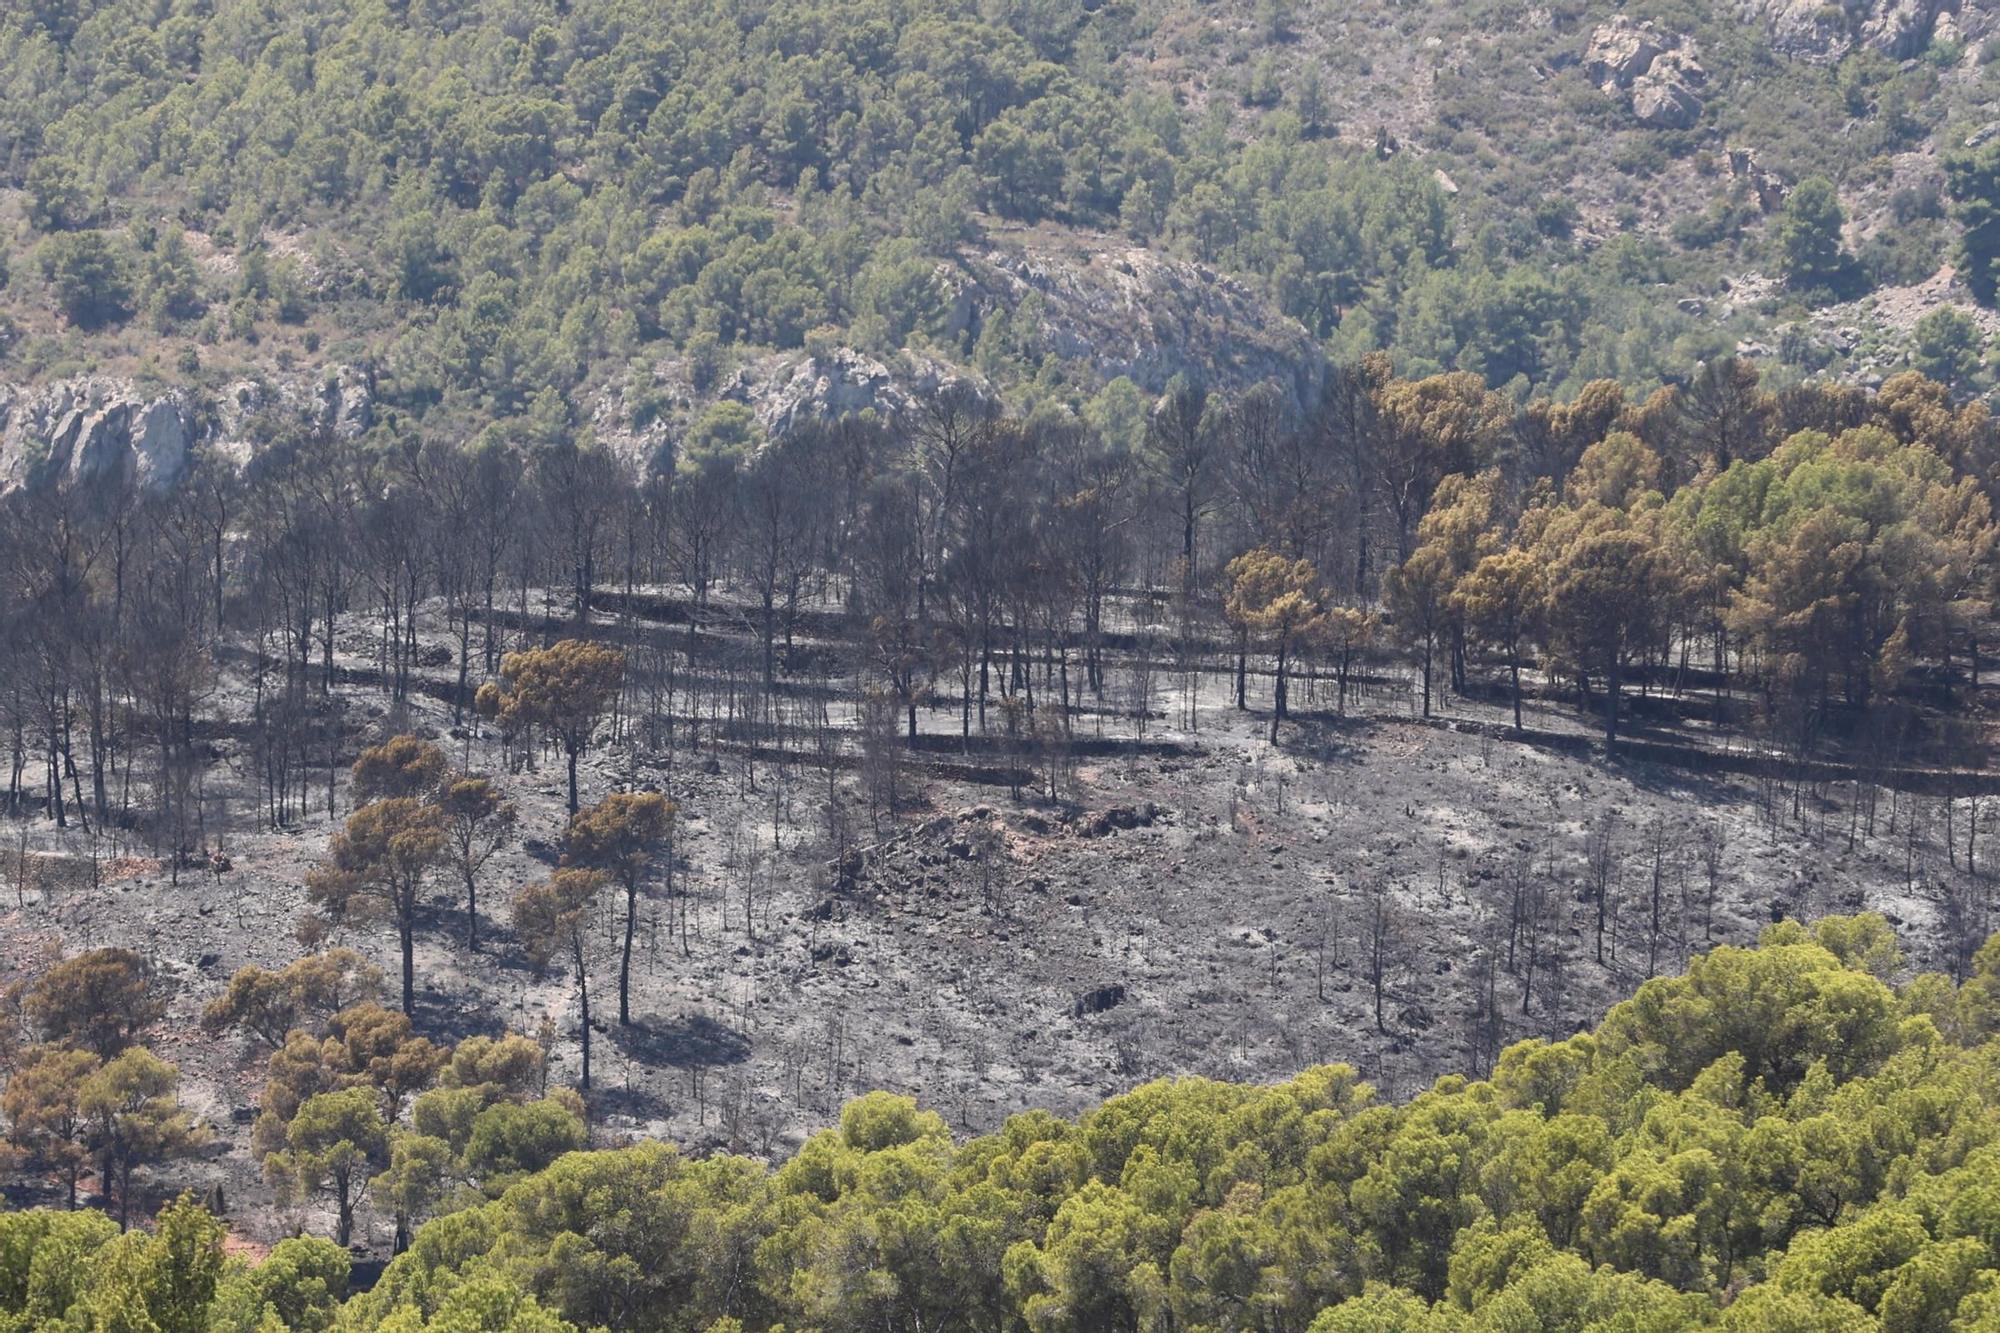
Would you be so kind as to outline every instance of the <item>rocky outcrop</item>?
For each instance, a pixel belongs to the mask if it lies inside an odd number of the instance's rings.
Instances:
[[[216,443],[232,449],[250,435],[252,422],[272,414],[288,417],[318,432],[346,440],[360,436],[373,424],[374,386],[371,376],[353,366],[335,365],[314,374],[278,378],[241,379],[225,385],[213,401]]]
[[[1733,147],[1726,151],[1725,160],[1730,177],[1746,186],[1757,200],[1760,212],[1771,213],[1781,205],[1789,190],[1782,177],[1762,166],[1754,149]]]
[[[1923,52],[1937,37],[1955,32],[1954,19],[1962,9],[1960,0],[1807,0],[1740,0],[1739,9],[1745,18],[1764,25],[1774,51],[1788,58],[1814,63],[1835,63],[1858,48],[1873,49],[1893,59],[1908,59]]]
[[[934,357],[907,349],[883,360],[845,345],[808,351],[771,352],[743,362],[705,390],[696,387],[684,358],[668,358],[657,364],[641,396],[629,385],[602,390],[590,406],[592,437],[632,467],[650,467],[669,457],[676,438],[711,402],[730,401],[749,405],[767,435],[785,435],[811,422],[823,422],[868,412],[890,419],[903,413],[920,397],[951,384],[966,383],[982,394],[990,391],[983,380]],[[642,396],[647,404],[645,411],[635,411]]]
[[[1678,69],[1664,74],[1660,72],[1661,62],[1655,62],[1655,67],[1635,83],[1631,91],[1630,105],[1636,119],[1648,128],[1683,129],[1691,127],[1699,120],[1703,105],[1684,69]]]
[[[1624,100],[1640,124],[1655,129],[1684,129],[1695,125],[1704,105],[1699,92],[1709,78],[1698,58],[1698,50],[1690,38],[1665,32],[1649,21],[1640,22],[1621,16],[1599,25],[1593,32],[1583,58],[1584,71],[1608,96]]]
[[[65,484],[93,487],[129,482],[150,491],[168,489],[179,479],[196,447],[211,447],[240,465],[250,458],[253,422],[277,412],[311,429],[350,438],[366,430],[373,420],[373,389],[365,372],[339,365],[316,373],[268,381],[244,379],[208,396],[182,388],[150,388],[128,378],[88,375],[32,387],[0,385],[0,491]]]
[[[904,412],[915,398],[966,378],[940,360],[905,350],[892,366],[846,346],[777,367],[758,384],[741,377],[726,395],[751,402],[768,433],[782,435],[809,421],[825,421],[865,412],[894,417]]]
[[[1090,375],[1107,380],[1122,376],[1156,394],[1177,374],[1193,375],[1210,388],[1228,393],[1270,380],[1301,408],[1316,397],[1324,369],[1324,354],[1310,334],[1243,285],[1202,266],[1131,247],[1024,243],[992,249],[939,267],[937,279],[946,296],[942,332],[949,342],[969,353],[995,325],[1014,343],[1087,364]],[[982,378],[940,355],[909,349],[883,356],[838,346],[764,354],[738,364],[712,383],[700,384],[685,357],[665,357],[652,367],[647,383],[607,385],[589,406],[593,437],[634,466],[654,463],[670,450],[681,429],[716,400],[749,405],[766,431],[779,436],[804,424],[868,412],[892,418],[943,386],[962,383],[983,394],[991,390]]]
[[[123,478],[154,489],[168,487],[180,476],[197,434],[197,413],[188,395],[182,391],[148,392],[126,379],[87,376],[31,389],[0,385],[0,490],[70,481],[81,485],[111,484]]]
[[[1852,27],[1848,12],[1843,5],[1830,5],[1818,0],[1745,0],[1741,7],[1747,18],[1765,24],[1773,51],[1787,58],[1810,61],[1837,61],[1851,47]]]
[[[1936,26],[1948,7],[1942,0],[1893,0],[1881,5],[1861,24],[1859,39],[1864,46],[1874,49],[1893,59],[1906,59],[1918,55],[1931,43]]]
[[[1026,310],[1041,351],[1088,363],[1105,380],[1123,376],[1147,391],[1158,392],[1177,374],[1193,375],[1215,390],[1234,391],[1262,382],[1276,382],[1297,405],[1314,400],[1325,369],[1322,351],[1304,327],[1278,312],[1245,285],[1203,266],[1128,245],[1055,250],[1000,248],[962,262],[955,275],[961,335],[971,346],[991,319],[1005,314],[1015,337],[1021,336]]]
[[[967,383],[983,394],[987,389],[983,382],[932,356],[905,349],[885,361],[844,345],[812,352],[773,353],[744,364],[717,387],[712,397],[750,405],[763,429],[772,436],[784,435],[812,422],[824,422],[867,412],[890,419],[906,412],[917,399],[952,384]]]
[[[1653,23],[1635,21],[1621,15],[1600,25],[1593,31],[1583,58],[1585,75],[1602,88],[1628,89],[1668,47],[1669,40]]]
[[[1847,382],[1871,386],[1907,367],[1916,327],[1924,317],[1943,307],[1953,309],[1973,322],[1982,346],[2000,334],[2000,311],[1980,306],[1956,270],[1946,265],[1921,283],[1877,288],[1864,299],[1816,309],[1800,328],[1832,360],[1827,372]]]

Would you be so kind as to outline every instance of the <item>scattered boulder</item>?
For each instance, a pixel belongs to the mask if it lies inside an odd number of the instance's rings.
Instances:
[[[1583,58],[1584,71],[1589,78],[1601,87],[1629,88],[1667,48],[1665,36],[1651,22],[1640,22],[1621,15],[1600,25],[1593,31]]]
[[[1666,62],[1655,61],[1654,69],[1635,83],[1631,91],[1631,109],[1636,119],[1645,127],[1660,129],[1687,129],[1697,123],[1704,105],[1693,89],[1684,70],[1677,68],[1665,74],[1661,73]]]
[[[1697,48],[1690,38],[1664,31],[1650,21],[1636,21],[1621,15],[1594,28],[1583,58],[1584,71],[1608,96],[1624,99],[1638,121],[1649,128],[1682,129],[1695,125],[1704,106],[1697,90],[1705,84],[1709,75],[1699,62]]]

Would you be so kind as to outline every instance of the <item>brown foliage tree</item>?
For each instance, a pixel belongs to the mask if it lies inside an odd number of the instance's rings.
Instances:
[[[289,1033],[299,1024],[328,1019],[349,1005],[378,995],[382,977],[380,971],[352,949],[339,948],[297,959],[276,972],[251,964],[234,973],[223,994],[206,1005],[201,1019],[204,1030],[214,1034],[241,1026],[275,1050],[283,1045]]]
[[[478,952],[477,878],[480,871],[513,832],[518,818],[514,804],[503,799],[496,784],[485,776],[466,774],[448,780],[437,801],[443,814],[450,859],[462,880],[466,895],[467,948]]]
[[[398,933],[402,958],[402,1008],[406,1014],[414,1012],[414,922],[421,890],[446,848],[445,818],[437,808],[406,796],[378,800],[355,811],[332,841],[325,862],[307,875],[308,898],[333,923],[381,915],[392,917]]]
[[[83,1087],[102,1062],[92,1052],[55,1046],[38,1047],[12,1077],[0,1099],[0,1112],[6,1116],[8,1140],[32,1166],[56,1174],[64,1183],[68,1207],[76,1207],[78,1179],[88,1156],[84,1139],[88,1127],[81,1103]]]
[[[208,1142],[210,1133],[177,1104],[179,1070],[142,1047],[132,1047],[85,1078],[79,1091],[78,1106],[89,1125],[89,1141],[98,1157],[106,1196],[116,1179],[121,1229],[129,1223],[133,1174],[141,1168],[198,1152]]]
[[[573,816],[578,809],[577,760],[588,746],[600,718],[614,703],[622,686],[626,658],[621,651],[580,640],[566,639],[548,647],[507,654],[500,665],[503,687],[499,706],[502,726],[536,725],[556,739],[566,755],[568,771],[568,809]]]
[[[89,1049],[105,1060],[117,1055],[164,1012],[164,1004],[152,995],[153,970],[138,954],[123,948],[110,947],[91,950],[56,964],[27,987],[23,996],[23,1011],[30,1025],[44,1041]]]
[[[357,806],[387,798],[429,799],[439,791],[449,767],[447,757],[436,744],[405,733],[380,744],[363,749],[352,766],[353,798]]]
[[[619,985],[619,1022],[629,1025],[629,979],[640,887],[651,862],[669,842],[677,807],[658,793],[615,793],[572,819],[566,835],[565,864],[601,871],[620,882],[625,891],[626,907]]]
[[[591,1024],[589,1006],[588,973],[584,937],[590,906],[607,881],[602,872],[579,869],[557,870],[550,878],[522,889],[513,906],[514,928],[530,958],[540,970],[559,952],[569,952],[575,970],[581,1014],[580,1035],[582,1068],[581,1087],[587,1092],[590,1086]]]

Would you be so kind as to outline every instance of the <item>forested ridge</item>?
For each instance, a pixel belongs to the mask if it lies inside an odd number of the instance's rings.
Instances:
[[[504,1084],[533,1070],[489,1043],[453,1056],[445,1090],[419,1095],[375,1204],[402,1207],[418,1161],[431,1158],[440,1210],[367,1294],[348,1297],[348,1255],[325,1239],[285,1239],[255,1266],[224,1255],[222,1226],[189,1197],[162,1212],[155,1229],[126,1232],[97,1212],[0,1214],[0,1308],[12,1327],[162,1328],[1116,1329],[1963,1329],[1990,1328],[2000,1296],[1993,1078],[2000,944],[1986,945],[1963,986],[1937,974],[1908,975],[1891,929],[1877,916],[1772,925],[1755,948],[1725,947],[1691,961],[1685,976],[1649,981],[1590,1033],[1510,1047],[1487,1080],[1448,1077],[1401,1105],[1385,1103],[1347,1066],[1320,1067],[1268,1088],[1189,1079],[1144,1085],[1071,1122],[1041,1113],[1016,1116],[997,1133],[956,1143],[939,1117],[904,1096],[866,1095],[780,1167],[724,1155],[691,1161],[663,1143],[560,1155],[572,1113],[552,1104],[542,1130]],[[316,1097],[310,1115],[376,1114],[376,1090]],[[424,1135],[481,1101],[467,1149]]]
[[[1962,393],[1985,388],[1988,333],[1956,294],[1914,328],[1851,303],[1955,268],[1964,293],[1991,304],[1995,141],[1978,137],[1997,67],[1976,5],[1900,62],[1859,43],[1835,64],[1790,61],[1752,28],[1700,5],[1661,6],[1650,47],[1702,42],[1701,120],[1667,130],[1633,125],[1598,51],[1608,9],[1419,6],[1373,16],[1276,1],[1206,13],[1162,3],[992,5],[975,14],[928,5],[146,4],[67,0],[14,7],[0,29],[0,374],[27,385],[95,370],[205,389],[337,363],[366,367],[386,402],[460,432],[558,414],[569,431],[687,417],[764,352],[913,349],[988,376],[1025,408],[1078,409],[1112,379],[1067,325],[1073,251],[1114,286],[1123,245],[1241,275],[1264,302],[1253,322],[1291,318],[1340,362],[1387,349],[1406,373],[1464,369],[1517,396],[1613,377],[1633,387],[1749,342],[1790,380],[1826,367],[1918,365]],[[1850,329],[1820,327],[1811,312],[1837,300]],[[994,253],[1034,281],[995,287]],[[1152,393],[1175,367],[1132,370]],[[1148,285],[1138,300],[1168,308],[1176,294]]]

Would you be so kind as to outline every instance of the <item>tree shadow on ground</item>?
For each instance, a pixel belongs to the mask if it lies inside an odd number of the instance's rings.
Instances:
[[[1351,760],[1359,754],[1358,738],[1370,729],[1369,719],[1330,712],[1289,710],[1280,728],[1277,748],[1283,752],[1324,763],[1335,763]],[[1266,710],[1262,716],[1267,720],[1270,715]],[[1260,725],[1268,729],[1268,720]]]
[[[451,942],[457,950],[464,950],[467,925],[463,893],[455,900],[435,898],[418,903],[413,919],[419,934],[430,934]],[[505,917],[494,915],[494,905],[482,892],[478,917],[478,933],[481,953],[504,965],[513,952],[513,932]],[[495,893],[499,906],[505,907],[505,899]]]
[[[594,1116],[618,1116],[640,1121],[665,1120],[671,1115],[672,1107],[661,1093],[653,1089],[640,1086],[608,1086],[600,1082],[590,1091],[589,1100]]]
[[[441,1045],[455,1044],[471,1036],[502,1037],[507,1031],[504,1014],[490,1005],[468,1003],[464,995],[426,987],[420,979],[415,996],[414,1025],[418,1033]]]
[[[661,1022],[642,1022],[612,1028],[610,1038],[615,1047],[630,1060],[650,1067],[707,1068],[743,1063],[752,1054],[752,1043],[747,1035],[704,1014],[692,1014]]]

